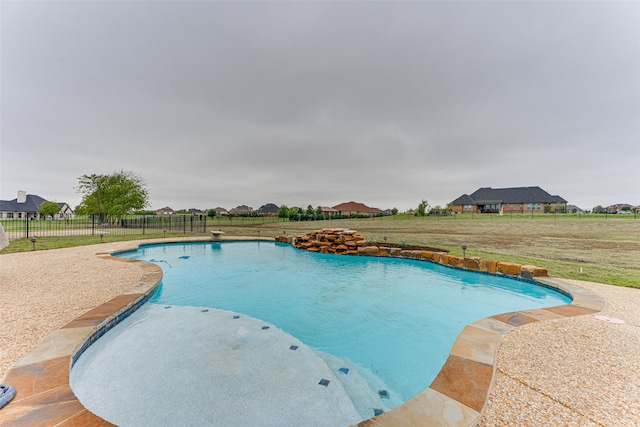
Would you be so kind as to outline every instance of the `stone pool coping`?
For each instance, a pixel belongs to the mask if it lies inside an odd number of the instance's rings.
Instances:
[[[519,326],[540,321],[597,313],[603,309],[604,301],[589,290],[559,279],[541,278],[538,282],[570,294],[574,297],[571,304],[547,308],[505,313],[482,319],[466,326],[457,338],[445,364],[430,387],[401,406],[378,416],[361,422],[357,426],[466,426],[476,424],[482,413],[494,377],[496,352],[501,337],[507,332]],[[15,386],[18,394],[7,406],[0,410],[0,424],[9,423],[13,425],[104,426],[113,425],[90,412],[78,401],[69,385],[69,373],[72,363],[86,346],[132,312],[148,298],[162,279],[162,269],[155,264],[115,257],[109,252],[96,253],[101,258],[124,262],[137,263],[143,270],[143,277],[123,294],[87,312],[48,336],[9,370],[3,382]],[[167,240],[148,244],[208,241],[212,239]],[[221,240],[258,240],[273,241],[273,239],[238,238],[226,237]],[[146,243],[141,243],[128,249],[133,250]]]

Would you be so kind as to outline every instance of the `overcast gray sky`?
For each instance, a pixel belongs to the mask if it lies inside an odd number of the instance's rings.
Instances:
[[[481,187],[538,186],[583,208],[616,203],[640,204],[640,2],[357,2],[13,1],[1,1],[1,199],[11,201],[19,190],[76,206],[82,198],[75,190],[80,175],[130,170],[141,176],[148,185],[152,208],[231,208],[243,203],[258,209],[264,203],[331,206],[352,200],[380,208],[414,209],[422,198],[440,206]]]

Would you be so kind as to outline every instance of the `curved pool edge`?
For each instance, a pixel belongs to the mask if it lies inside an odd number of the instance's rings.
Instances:
[[[134,262],[142,267],[143,278],[134,284],[123,294],[85,313],[48,336],[9,370],[4,381],[16,387],[17,393],[12,402],[0,411],[0,423],[10,422],[14,425],[33,425],[82,426],[86,425],[109,426],[114,425],[89,411],[78,401],[69,385],[69,373],[73,364],[85,349],[150,298],[162,279],[162,269],[155,264],[113,256],[145,245],[212,241],[206,238],[192,239],[163,239],[159,241],[146,242],[118,251],[95,253],[99,257],[120,262]],[[473,426],[481,417],[495,373],[495,360],[501,337],[514,328],[528,323],[596,313],[602,310],[605,303],[601,298],[584,288],[555,278],[538,278],[539,284],[570,294],[573,300],[570,304],[546,308],[504,313],[479,320],[466,326],[458,336],[442,369],[429,387],[402,405],[385,413],[358,423],[358,427],[381,426]],[[269,238],[245,238],[223,237],[222,241],[257,240],[274,241]]]
[[[357,427],[397,427],[409,425],[417,427],[448,426],[464,427],[476,425],[482,416],[495,375],[496,367],[496,358],[502,336],[517,327],[536,322],[598,313],[604,308],[605,302],[601,297],[584,288],[557,278],[544,277],[535,280],[540,285],[559,290],[570,295],[573,299],[571,303],[557,306],[503,313],[478,320],[466,326],[457,338],[444,365],[430,386],[421,393],[402,405],[376,417],[360,422]]]
[[[13,401],[0,411],[0,426],[6,422],[16,426],[52,425],[69,427],[74,426],[111,426],[114,425],[87,410],[79,401],[71,389],[69,383],[70,370],[77,359],[86,349],[115,325],[126,318],[149,299],[157,288],[162,278],[162,269],[153,263],[116,257],[108,253],[100,252],[95,255],[106,260],[135,263],[142,269],[142,278],[134,283],[122,294],[86,312],[47,336],[41,341],[26,355],[11,367],[7,373],[4,381],[14,386],[17,391]]]

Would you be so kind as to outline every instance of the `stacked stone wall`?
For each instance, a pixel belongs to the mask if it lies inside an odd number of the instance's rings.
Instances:
[[[339,228],[326,228],[319,230],[315,230],[311,233],[294,237],[290,236],[278,236],[275,241],[292,244],[296,248],[313,252],[347,255],[359,255],[406,258],[429,261],[458,268],[485,272],[529,279],[547,276],[547,270],[541,267],[491,260],[483,260],[478,257],[461,257],[450,255],[446,252],[441,252],[421,250],[405,250],[401,248],[386,246],[382,244],[367,242],[363,236],[354,230]]]

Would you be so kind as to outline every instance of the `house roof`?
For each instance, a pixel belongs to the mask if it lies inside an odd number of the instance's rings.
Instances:
[[[36,195],[32,195],[28,194],[24,203],[18,203],[17,198],[9,201],[0,201],[0,211],[5,212],[19,212],[36,213],[41,207],[43,202],[46,202],[47,200],[41,197]]]
[[[452,202],[453,205],[471,205],[475,204],[475,202],[469,195],[465,194],[464,194]]]
[[[226,209],[222,207],[217,207],[213,210],[220,213],[223,212],[228,212],[227,209]]]
[[[278,206],[272,203],[268,203],[260,207],[258,210],[259,213],[278,213],[280,209]]]
[[[465,194],[452,202],[453,205],[468,204],[507,203],[565,203],[568,201],[557,195],[551,195],[536,185],[535,187],[520,187],[495,189],[488,187],[478,189],[470,195]]]
[[[230,212],[234,213],[243,212],[251,212],[252,210],[252,208],[247,206],[248,205],[240,205],[230,210]]]
[[[379,208],[372,208],[367,206],[362,203],[351,201],[350,202],[342,203],[332,207],[336,210],[342,212],[347,212],[370,213],[379,213]]]

